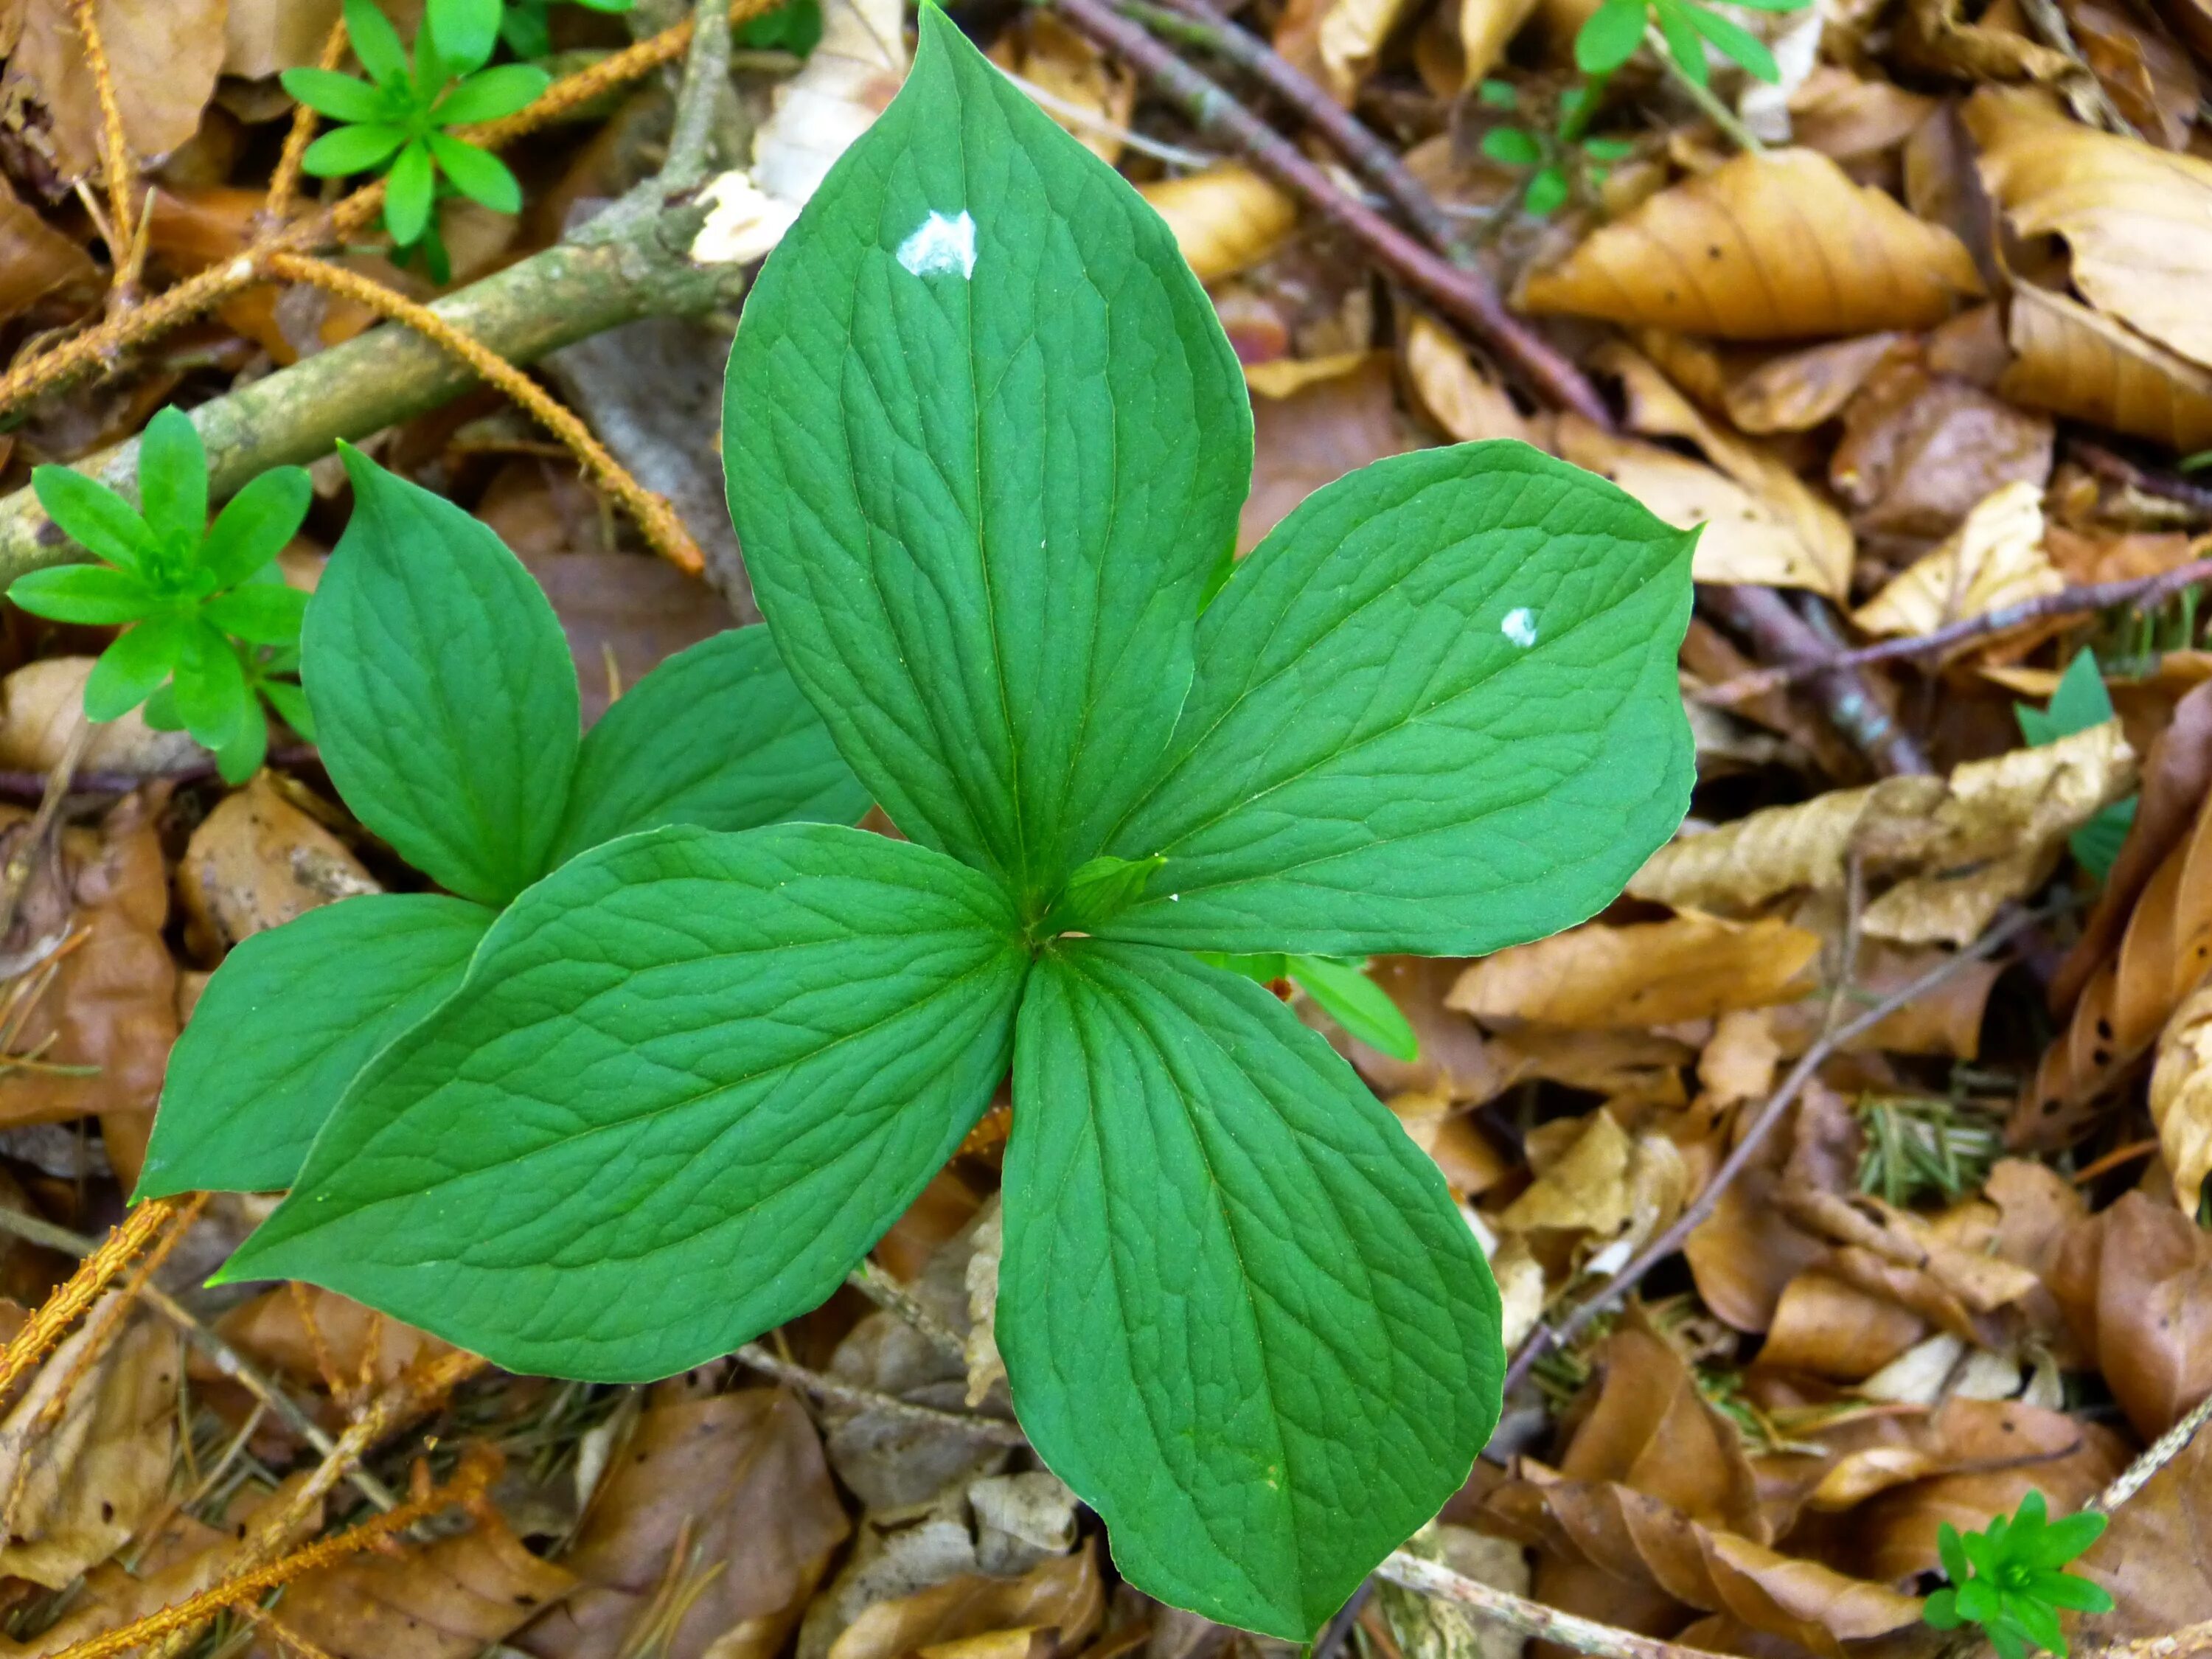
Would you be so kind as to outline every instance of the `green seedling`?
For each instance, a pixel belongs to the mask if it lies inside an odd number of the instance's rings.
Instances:
[[[1648,31],[1656,27],[1671,65],[1698,88],[1706,87],[1710,77],[1708,46],[1757,79],[1772,85],[1779,80],[1779,70],[1767,46],[1747,30],[1698,0],[1605,0],[1578,30],[1573,48],[1577,66],[1590,76],[1607,76],[1625,65],[1644,43]],[[1785,14],[1801,9],[1811,0],[1740,0],[1753,10]]]
[[[350,1295],[516,1370],[598,1380],[659,1377],[708,1360],[821,1304],[944,1164],[1012,1073],[996,1331],[1020,1424],[1040,1455],[1104,1519],[1120,1570],[1143,1590],[1220,1620],[1304,1640],[1461,1486],[1496,1421],[1504,1363],[1497,1288],[1441,1174],[1344,1060],[1267,989],[1200,956],[1480,956],[1594,915],[1680,822],[1695,769],[1676,677],[1694,541],[1608,483],[1515,442],[1435,448],[1386,459],[1314,493],[1240,563],[1230,561],[1254,457],[1244,378],[1211,305],[1157,214],[927,6],[904,89],[831,170],[752,288],[730,358],[722,450],[735,528],[781,659],[901,839],[821,823],[726,831],[669,823],[550,861],[515,849],[551,806],[514,816],[410,808],[439,839],[410,849],[393,822],[412,758],[346,777],[319,657],[371,659],[382,617],[326,580],[307,616],[307,678],[335,776],[395,847],[462,896],[502,902],[450,997],[370,1058],[324,1122],[285,1200],[224,1269],[223,1279],[298,1278]],[[472,707],[511,669],[502,653],[444,650],[440,706]],[[459,751],[475,772],[535,751],[566,714]]]
[[[519,59],[538,59],[547,56],[552,49],[549,10],[554,0],[507,0],[499,24],[499,37]],[[601,14],[622,14],[632,10],[635,0],[574,0],[574,3]]]
[[[2061,1610],[2094,1613],[2111,1611],[2115,1602],[2101,1585],[2060,1569],[2094,1544],[2108,1523],[2103,1514],[2080,1512],[2051,1522],[2042,1492],[2031,1490],[2011,1518],[1996,1517],[1985,1530],[1961,1534],[1948,1522],[1940,1525],[1938,1540],[1942,1562],[1952,1583],[1927,1597],[1923,1617],[1933,1629],[1950,1632],[1969,1622],[1979,1626],[2001,1659],[2023,1659],[2027,1650],[2039,1647],[2063,1657],[2069,1649],[2057,1615]]]
[[[2015,716],[2024,738],[2031,746],[2042,746],[2113,720],[2115,711],[2094,652],[2085,648],[2075,654],[2057,686],[2045,711],[2015,703]],[[2101,882],[2109,874],[2134,821],[2139,798],[2132,794],[2102,809],[2069,837],[2069,847],[2083,869]]]
[[[728,631],[677,654],[638,681],[580,741],[578,685],[562,629],[536,582],[493,532],[459,508],[346,449],[356,505],[307,614],[305,692],[330,777],[357,817],[445,891],[347,898],[246,939],[220,965],[172,1054],[139,1191],[148,1196],[191,1190],[263,1191],[289,1187],[329,1112],[369,1059],[450,996],[499,913],[534,880],[592,847],[665,823],[730,831],[802,817],[852,823],[868,800],[758,626]]]
[[[544,70],[521,63],[484,68],[496,44],[503,10],[499,0],[428,0],[411,60],[396,30],[373,0],[345,0],[343,12],[349,41],[368,78],[313,68],[288,69],[280,78],[289,94],[340,125],[315,140],[304,155],[303,169],[317,178],[378,173],[386,183],[385,227],[398,246],[412,249],[434,234],[433,214],[441,179],[455,191],[495,211],[515,213],[521,206],[520,187],[511,171],[493,154],[454,135],[451,129],[510,115],[534,100],[550,82]],[[441,248],[432,255],[434,268],[444,262]]]
[[[1586,195],[1595,192],[1607,179],[1612,165],[1634,154],[1634,144],[1624,140],[1583,135],[1603,88],[1601,76],[1567,89],[1559,98],[1557,118],[1551,132],[1509,124],[1495,126],[1484,134],[1480,145],[1483,154],[1500,165],[1528,170],[1522,191],[1522,209],[1535,217],[1548,217],[1580,190]],[[1519,101],[1514,88],[1502,81],[1485,80],[1477,89],[1480,100],[1492,108],[1512,112]]]
[[[143,705],[148,723],[158,729],[185,730],[213,751],[224,779],[240,783],[259,768],[269,744],[264,703],[304,737],[313,736],[313,718],[293,678],[306,595],[283,582],[274,561],[303,522],[313,494],[308,475],[300,468],[276,469],[252,480],[209,525],[209,476],[204,444],[188,416],[170,407],[156,413],[142,434],[138,457],[140,509],[104,485],[65,466],[43,465],[33,472],[33,490],[55,525],[102,562],[32,571],[12,582],[7,596],[25,611],[54,621],[125,629],[100,655],[85,686],[84,708],[92,721],[112,721]]]

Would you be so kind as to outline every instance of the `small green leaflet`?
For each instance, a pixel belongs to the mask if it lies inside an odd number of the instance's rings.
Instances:
[[[1250,416],[1239,368],[1208,301],[1159,218],[1105,165],[1063,134],[930,6],[921,12],[922,49],[899,97],[831,171],[749,296],[730,366],[724,447],[732,514],[760,603],[793,671],[858,772],[904,833],[1006,878],[1027,921],[1041,915],[1073,867],[1091,857],[1158,762],[1191,678],[1191,631],[1201,586],[1233,538],[1251,462]]]
[[[522,896],[486,936],[460,992],[371,1063],[337,1108],[288,1199],[223,1269],[223,1279],[297,1277],[362,1298],[409,1322],[468,1333],[470,1346],[509,1370],[602,1381],[642,1381],[689,1369],[820,1303],[957,1146],[1005,1071],[1027,963],[1008,902],[990,880],[930,850],[842,827],[785,824],[736,836],[675,826],[628,837],[582,855]]]
[[[2015,702],[2015,715],[2023,736],[2031,747],[2040,747],[2114,719],[2115,711],[2094,651],[2086,648],[2077,653],[2061,678],[2045,712]],[[2132,795],[2105,807],[2072,835],[2068,843],[2078,863],[2097,880],[2106,878],[2134,822],[2140,797]]]
[[[1198,672],[1163,775],[1115,833],[1109,852],[1166,854],[1144,898],[1100,929],[1104,937],[1208,950],[1474,956],[1551,933],[1595,914],[1682,819],[1693,775],[1691,738],[1676,690],[1676,655],[1689,616],[1692,532],[1672,530],[1613,485],[1520,443],[1487,442],[1418,452],[1376,463],[1312,494],[1250,555],[1199,622]]]
[[[1106,1520],[1117,1565],[1147,1591],[1224,1621],[1293,1640],[1310,1639],[1380,1557],[1425,1522],[1459,1486],[1498,1415],[1498,1299],[1474,1237],[1434,1165],[1328,1047],[1262,988],[1169,950],[1067,940],[1041,959],[1020,1016],[1013,1129],[1004,1173],[1006,1233],[996,1326],[1023,1425],[1048,1464]]]
[[[1363,963],[1322,957],[1267,953],[1228,954],[1200,951],[1194,953],[1204,962],[1266,984],[1286,978],[1295,982],[1352,1036],[1395,1059],[1410,1061],[1418,1057],[1417,1038],[1409,1023],[1387,994],[1364,974]]]
[[[362,1065],[459,988],[471,954],[494,919],[494,912],[465,901],[433,895],[368,895],[323,906],[239,943],[213,976],[173,1051],[137,1196],[140,1200],[196,1190],[267,1192],[289,1186],[317,1131]]]
[[[495,907],[507,902],[547,870],[569,791],[579,743],[579,700],[574,668],[562,629],[541,589],[493,532],[459,508],[341,447],[356,504],[309,607],[303,631],[303,680],[331,781],[364,822],[414,865],[453,893]]]

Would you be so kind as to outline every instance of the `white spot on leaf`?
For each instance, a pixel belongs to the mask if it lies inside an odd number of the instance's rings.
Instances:
[[[1522,605],[1510,611],[1501,619],[1500,630],[1504,636],[1516,645],[1526,648],[1533,647],[1537,641],[1538,633],[1535,614],[1532,609]]]
[[[971,278],[976,258],[975,224],[969,212],[964,210],[953,218],[934,211],[900,245],[896,256],[903,268],[916,276],[957,275],[964,280]]]

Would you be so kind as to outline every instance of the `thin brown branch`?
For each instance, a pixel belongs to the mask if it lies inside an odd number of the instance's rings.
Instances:
[[[1752,642],[1762,656],[1780,659],[1785,667],[1775,671],[1812,680],[1825,714],[1841,733],[1884,775],[1923,775],[1933,769],[1917,742],[1897,724],[1851,663],[1835,659],[1835,649],[1823,635],[1838,632],[1823,601],[1808,594],[1809,617],[1799,614],[1778,592],[1761,586],[1728,586],[1703,589],[1704,602]]]
[[[668,501],[646,489],[592,435],[583,422],[520,369],[425,307],[347,268],[301,255],[279,252],[266,258],[270,274],[310,284],[349,299],[422,334],[521,407],[573,452],[588,476],[629,513],[655,550],[687,574],[703,574],[704,556]]]
[[[200,1193],[185,1200],[136,1267],[120,1290],[96,1306],[87,1322],[85,1340],[70,1368],[32,1427],[33,1437],[49,1432],[58,1423],[76,1386],[105,1354],[124,1328],[128,1314],[149,1287],[153,1278],[191,1229],[205,1207],[210,1194]]]
[[[94,82],[101,116],[101,159],[108,204],[106,215],[112,281],[108,301],[112,312],[125,312],[135,301],[138,258],[135,228],[140,216],[136,204],[137,173],[125,134],[118,94],[97,18],[95,0],[70,0],[71,15]]]
[[[2130,1499],[2160,1471],[2186,1449],[2207,1421],[2212,1419],[2212,1391],[2147,1449],[2085,1508],[2110,1515]]]
[[[2051,913],[2023,911],[1992,929],[1981,939],[1814,1042],[1742,1130],[1720,1168],[1675,1222],[1556,1326],[1540,1324],[1525,1340],[1507,1371],[1504,1387],[1509,1395],[1547,1349],[1565,1345],[1609,1307],[1626,1296],[1652,1268],[1680,1249],[1691,1234],[1711,1215],[1721,1199],[1829,1057],[1974,963],[1996,953]]]
[[[1879,663],[1929,656],[2038,621],[2084,615],[2126,605],[2143,612],[2158,609],[2190,586],[2212,580],[2212,558],[2200,559],[2157,574],[2081,586],[1998,608],[1919,635],[1808,656],[1723,681],[1699,694],[1700,702],[1727,706],[1808,678],[1856,670]]]
[[[2066,454],[2100,476],[2130,489],[2183,505],[2199,516],[2212,517],[2212,486],[2179,474],[2145,468],[2096,442],[2075,435],[2065,441]]]
[[[1407,223],[1437,251],[1451,258],[1461,240],[1457,227],[1404,164],[1395,150],[1297,68],[1255,36],[1198,0],[1172,0],[1165,6],[1148,0],[1113,0],[1116,9],[1167,40],[1214,53],[1254,76],[1292,110],[1398,210]]]
[[[941,1321],[925,1304],[886,1271],[871,1260],[864,1260],[859,1267],[848,1275],[847,1283],[879,1307],[895,1315],[946,1357],[964,1361],[965,1346],[961,1337]]]
[[[757,1342],[740,1346],[735,1356],[744,1364],[806,1394],[833,1403],[899,1418],[915,1424],[963,1434],[996,1445],[1023,1446],[1029,1443],[1018,1425],[999,1419],[955,1413],[908,1402],[895,1396],[837,1381],[781,1358]]]
[[[1708,1650],[1668,1642],[1568,1613],[1522,1596],[1501,1590],[1401,1550],[1390,1554],[1376,1570],[1376,1576],[1415,1593],[1453,1603],[1527,1637],[1553,1642],[1597,1659],[1722,1659]]]
[[[1449,264],[1358,198],[1340,189],[1295,146],[1139,26],[1122,17],[1104,0],[1041,0],[1095,44],[1122,58],[1182,110],[1193,126],[1218,144],[1243,155],[1253,166],[1359,244],[1374,262],[1445,315],[1477,335],[1521,374],[1543,400],[1609,430],[1615,425],[1611,411],[1582,371],[1508,310],[1493,286],[1483,273]]]

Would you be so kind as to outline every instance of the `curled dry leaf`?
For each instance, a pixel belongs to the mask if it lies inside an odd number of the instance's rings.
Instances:
[[[1929,1328],[1928,1319],[1886,1294],[1851,1282],[1827,1264],[1801,1272],[1785,1285],[1772,1312],[1760,1358],[1766,1367],[1853,1382],[1872,1376],[1923,1339]]]
[[[1316,37],[1318,52],[1328,88],[1340,102],[1350,105],[1375,64],[1387,39],[1407,12],[1407,0],[1330,0],[1320,15]]]
[[[1513,38],[1537,9],[1537,0],[1461,0],[1458,18],[1458,35],[1463,62],[1463,88],[1473,88],[1496,67]]]
[[[799,73],[775,87],[773,111],[754,136],[752,181],[766,195],[797,207],[806,203],[836,161],[870,125],[900,89],[908,64],[902,9],[897,0],[823,0],[821,38]]]
[[[2212,1171],[2212,989],[2200,988],[2175,1011],[2159,1039],[2148,1100],[2177,1202],[2188,1213],[2197,1212],[2204,1177]]]
[[[1679,908],[1739,915],[1792,890],[1838,890],[1844,884],[1848,855],[1857,851],[1870,878],[1899,878],[1866,908],[1863,923],[1866,937],[1908,943],[1971,944],[2002,903],[2030,892],[2048,872],[2068,835],[2135,786],[2136,762],[2116,720],[2041,748],[2019,750],[1960,766],[1948,779],[1905,776],[1763,811],[1712,830],[1677,839],[1655,854],[1629,884],[1630,895]]]
[[[2202,301],[2212,276],[2212,163],[2068,120],[2038,98],[2014,91],[1984,87],[1963,106],[1961,117],[1978,147],[1982,174],[1992,196],[2022,236],[2057,234],[2069,245],[2072,283],[2099,309],[2182,357],[2212,368],[2212,311]]]
[[[1467,968],[1446,998],[1446,1006],[1487,1022],[1519,1020],[1581,1029],[1664,1025],[1796,1000],[1814,988],[1820,935],[1772,917],[1741,922],[1694,913],[1658,922],[1620,927],[1590,922],[1543,940],[1501,951]]]
[[[1964,246],[1948,232],[1917,219],[1883,191],[1854,184],[1829,158],[1806,149],[1743,155],[1644,201],[1618,221],[1593,233],[1559,265],[1527,278],[1522,300],[1532,312],[1592,316],[1731,339],[1765,340],[1928,327],[1947,318],[1960,296],[1978,296],[1983,287]]]
[[[1978,504],[1952,536],[1884,586],[1872,600],[1852,614],[1857,627],[1876,635],[1920,635],[1952,623],[2065,590],[2067,581],[2045,553],[2041,490],[2022,480],[2005,486]]]
[[[173,1326],[149,1318],[132,1319],[102,1353],[96,1351],[105,1320],[94,1317],[55,1351],[0,1425],[0,1514],[4,1514],[6,1541],[0,1545],[0,1571],[58,1589],[121,1548],[165,1495],[174,1444],[181,1339]],[[117,1315],[112,1291],[101,1308]]]
[[[193,833],[178,871],[178,890],[190,923],[216,954],[253,933],[280,925],[313,908],[344,897],[381,891],[380,885],[338,838],[289,798],[265,770],[223,800]]]
[[[1521,415],[1504,386],[1480,369],[1449,331],[1426,313],[1413,313],[1402,349],[1407,374],[1419,403],[1437,425],[1455,441],[1475,441],[1499,437],[1535,442],[1530,422]]]
[[[2166,350],[2124,325],[2062,295],[2024,283],[2015,286],[2009,305],[2008,342],[2014,358],[1998,385],[2001,393],[2030,406],[2087,421],[2189,452],[2212,443],[2212,371]]]
[[[2049,1283],[2084,1352],[2103,1376],[2134,1428],[2147,1442],[2163,1432],[2212,1389],[2212,1237],[2180,1212],[2132,1191],[2070,1231],[2049,1273]]]
[[[15,670],[0,682],[0,767],[44,773],[58,765],[77,732],[84,726],[82,692],[94,659],[70,656],[43,659]],[[155,732],[146,726],[141,708],[115,720],[95,725],[80,764],[82,769],[115,771],[141,775],[174,771],[211,762],[213,757],[185,732]]]
[[[1091,1542],[1073,1554],[1044,1560],[1014,1579],[967,1572],[865,1608],[828,1648],[827,1659],[902,1659],[902,1656],[953,1647],[967,1659],[1054,1659],[1079,1652],[1103,1616],[1104,1595]],[[1018,1643],[971,1650],[970,1642],[1003,1633],[1020,1633]]]
[[[1672,1142],[1657,1134],[1630,1136],[1604,1108],[1583,1119],[1558,1119],[1530,1133],[1526,1151],[1537,1179],[1494,1219],[1504,1235],[1584,1235],[1576,1244],[1595,1246],[1622,1238],[1631,1251],[1672,1219],[1687,1197],[1687,1170]]]
[[[258,1659],[289,1659],[302,1650],[348,1655],[407,1655],[409,1659],[467,1659],[502,1641],[571,1591],[580,1581],[568,1568],[532,1554],[495,1510],[485,1505],[471,1512],[467,1528],[392,1555],[366,1551],[291,1580],[274,1615],[284,1639],[265,1633],[253,1650]],[[313,1644],[304,1650],[292,1638]]]
[[[849,1525],[831,1480],[817,1434],[802,1406],[781,1389],[753,1389],[647,1408],[606,1468],[563,1564],[582,1581],[578,1589],[513,1638],[513,1645],[540,1659],[611,1659],[629,1650],[640,1619],[671,1583],[695,1578],[694,1561],[717,1564],[689,1605],[670,1620],[663,1640],[670,1659],[766,1659],[781,1650]]]
[[[2030,1491],[2041,1492],[2054,1516],[2076,1510],[2105,1487],[2127,1465],[2128,1448],[2122,1437],[2098,1424],[2076,1424],[2080,1443],[2061,1455],[1987,1470],[1955,1472],[1893,1488],[1853,1510],[1840,1527],[1839,1565],[1869,1577],[1893,1582],[1939,1567],[1939,1528],[1947,1522],[1961,1532],[1984,1528],[1992,1516],[2012,1514]]]
[[[1140,192],[1167,223],[1182,255],[1201,283],[1212,283],[1252,267],[1279,248],[1296,226],[1296,201],[1269,181],[1240,163],[1224,162],[1187,176],[1156,181],[1142,186]]]
[[[226,0],[95,0],[95,18],[100,32],[129,148],[143,161],[162,157],[191,138],[213,94],[226,53]],[[100,167],[102,116],[99,94],[67,0],[23,0],[20,34],[0,85],[0,100],[27,99],[44,107],[49,121],[40,139],[63,179],[92,175]]]

